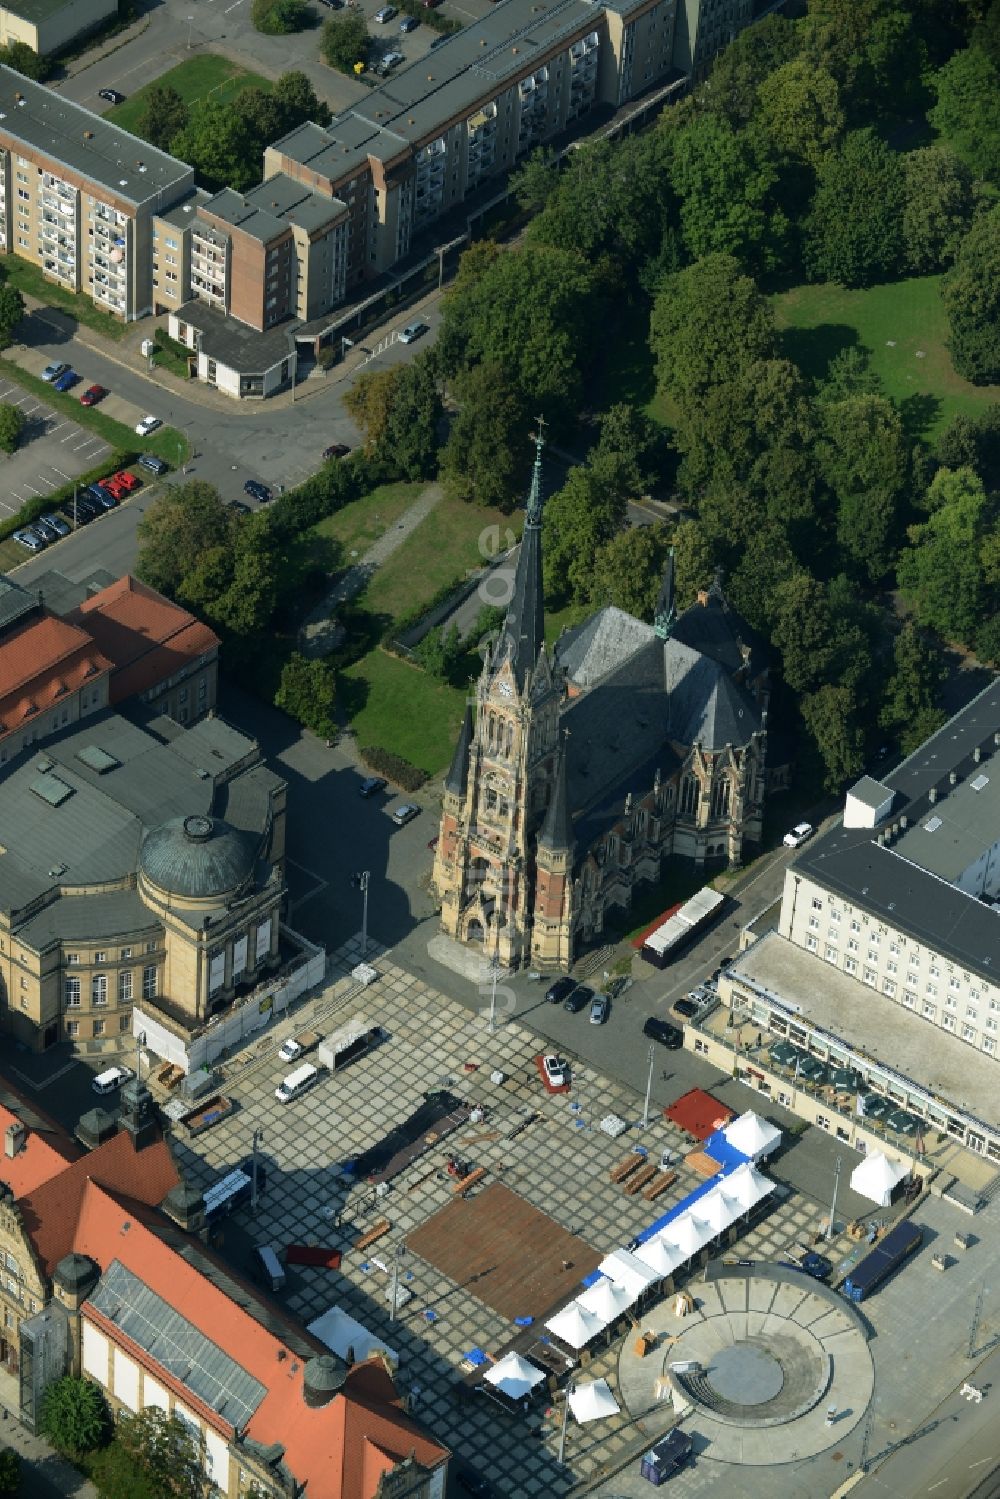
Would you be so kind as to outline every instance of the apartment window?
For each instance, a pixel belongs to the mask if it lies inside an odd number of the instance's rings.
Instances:
[[[863,971],[863,981],[868,985],[874,987],[877,980],[877,975],[874,969],[865,967]]]
[[[164,241],[165,245],[170,249],[176,249],[178,246],[176,240],[168,237],[166,237]]]
[[[869,962],[878,962],[878,953],[876,948],[869,948],[867,955]]]
[[[28,987],[28,980],[24,976],[20,976],[19,986],[21,990],[26,990]]]
[[[811,915],[808,920],[808,927],[812,930],[818,930],[820,924],[817,918]]]
[[[857,963],[855,959],[849,957],[845,959],[844,967],[846,972],[850,974],[856,973],[857,967]]]
[[[987,1037],[983,1039],[982,1046],[984,1051],[991,1054],[995,1053],[996,1043],[992,1038]]]
[[[961,1035],[962,1033],[962,1039],[968,1042],[974,1042],[976,1038],[976,1032],[971,1026],[963,1025]]]
[[[155,998],[157,994],[157,969],[155,965],[149,965],[144,968],[143,973],[143,999],[149,999]]]
[[[890,944],[889,950],[891,954],[895,955],[899,955],[900,949],[899,944],[894,942]]]
[[[945,999],[946,1007],[950,1010],[955,1010],[957,1007],[957,1002],[953,996],[949,995]]]
[[[847,945],[849,951],[854,952],[859,952],[859,944],[857,940],[849,937]]]
[[[985,1025],[986,1029],[990,1031],[997,1031],[997,1021],[992,1018],[986,1018]]]
[[[888,974],[896,974],[898,971],[898,967],[896,963],[889,961],[886,966]]]
[[[936,978],[940,976],[939,968],[932,964],[929,968],[929,973],[931,977]]]
[[[156,952],[158,945],[156,941],[147,942],[145,946],[145,950],[147,953]]]
[[[100,1020],[95,1020],[93,1026],[93,1034],[95,1038],[104,1036],[106,1029],[106,1022],[102,1019]]]
[[[133,974],[131,970],[121,970],[118,976],[118,995],[119,1003],[131,1003],[133,996]]]
[[[961,983],[957,977],[951,977],[949,980],[949,988],[955,991],[960,991]]]
[[[811,902],[812,910],[822,910],[822,901],[819,899],[814,897]]]
[[[95,951],[94,961],[97,963],[103,963],[107,961],[107,955],[106,951]]]
[[[860,932],[860,925],[856,920],[852,920],[850,924],[850,930],[855,933]]]
[[[916,996],[913,992],[906,990],[903,995],[903,1003],[908,1007],[913,1008],[916,1004]]]
[[[884,979],[882,986],[883,992],[890,997],[895,997],[896,987],[895,983],[888,979]]]
[[[79,1033],[79,1022],[74,1020],[72,1021],[67,1021],[65,1027],[65,1032],[68,1039],[72,1039],[77,1037]]]
[[[129,1028],[131,1022],[129,1016],[125,1015],[121,1015],[119,1019],[119,1028],[121,1033],[125,1033]]]
[[[92,1003],[96,1006],[103,1006],[107,1004],[108,979],[105,974],[94,974],[92,978]]]
[[[64,980],[64,1003],[66,1007],[79,1007],[81,1002],[81,982],[79,978],[71,977]]]
[[[132,947],[126,947],[121,950],[120,956],[122,960],[126,960],[132,957]]]
[[[933,1020],[936,1016],[936,1008],[932,1005],[924,1002],[923,1009],[923,1017]]]
[[[966,1009],[966,1018],[975,1021],[977,1018],[977,1011],[974,1007],[968,1006]]]
[[[932,997],[936,997],[937,993],[937,987],[935,984],[928,982],[925,987],[925,992]]]
[[[30,193],[23,188],[18,188],[17,191],[18,198],[25,201],[30,201]]]
[[[943,1028],[951,1032],[955,1032],[956,1024],[955,1018],[951,1015],[946,1014],[942,1018],[942,1024]]]
[[[840,923],[841,918],[841,912],[834,910],[829,911],[829,917],[832,922]]]
[[[806,937],[806,949],[814,953],[817,949],[817,939],[812,935]]]
[[[838,950],[835,946],[827,945],[825,952],[825,957],[828,962],[836,963],[838,959]]]

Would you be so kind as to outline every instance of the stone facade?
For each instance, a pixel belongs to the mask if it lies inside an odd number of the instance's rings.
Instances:
[[[469,709],[446,783],[434,872],[445,932],[512,967],[566,968],[584,943],[600,938],[609,909],[629,907],[635,886],[660,879],[664,859],[676,853],[699,865],[721,861],[738,867],[745,843],[760,840],[763,814],[768,680],[759,642],[714,586],[678,618],[674,613],[672,558],[652,626],[610,607],[562,637],[552,652],[545,647],[542,596],[540,444],[512,600],[498,644],[487,659],[477,687],[475,716]]]

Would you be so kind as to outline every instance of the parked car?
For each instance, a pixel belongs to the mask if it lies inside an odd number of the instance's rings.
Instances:
[[[60,539],[61,534],[54,525],[50,524],[44,516],[37,517],[32,524],[32,529],[36,532],[41,534],[47,542],[51,543]]]
[[[405,16],[401,22],[399,28],[400,33],[405,35],[418,28],[419,22],[415,17],[409,16]]]
[[[115,1065],[93,1078],[91,1086],[93,1091],[99,1094],[106,1094],[116,1090],[124,1083],[135,1075],[134,1071],[125,1065]]]
[[[104,511],[116,508],[118,501],[114,494],[102,484],[98,483],[87,487],[87,493]]]
[[[85,524],[104,511],[87,494],[78,492],[75,502],[70,498],[62,508],[62,513],[77,524]]]
[[[359,788],[359,793],[362,798],[370,798],[387,788],[387,782],[385,778],[378,776],[370,776],[363,779]]]
[[[436,8],[441,2],[441,0],[422,0],[423,8],[430,9]],[[435,40],[441,40],[445,38],[438,38]]]
[[[341,443],[335,443],[324,449],[322,456],[324,461],[329,461],[346,457],[351,451],[349,445]]]
[[[386,24],[396,17],[397,13],[397,9],[394,5],[388,4],[375,13],[374,20],[380,24]]]
[[[829,1275],[832,1267],[830,1259],[811,1251],[801,1259],[801,1268],[814,1278],[824,1281]]]
[[[29,528],[23,528],[12,533],[14,541],[32,552],[38,552],[44,549],[47,543],[43,537]]]
[[[684,1018],[691,1018],[699,1013],[700,1006],[694,1002],[689,998],[681,998],[672,1007],[675,1013]]]
[[[401,343],[408,344],[415,341],[429,331],[429,325],[421,319],[410,324],[403,328],[399,335],[399,340]]]
[[[384,75],[396,67],[405,60],[404,54],[395,50],[391,50],[383,55],[376,67],[376,71]]]
[[[643,1034],[648,1038],[666,1046],[670,1049],[680,1049],[683,1044],[683,1036],[681,1031],[669,1022],[660,1019],[654,1016],[650,1016],[643,1025]]]
[[[108,393],[106,388],[96,383],[89,386],[80,397],[80,404],[86,407],[91,407],[97,404]]]
[[[420,808],[414,804],[406,803],[402,803],[394,809],[391,815],[393,821],[396,825],[401,827],[418,816]]]
[[[71,528],[61,516],[49,513],[47,513],[40,517],[40,521],[45,523],[56,532],[59,537],[65,536],[71,534]]]
[[[566,999],[563,1006],[566,1011],[574,1014],[584,1009],[594,998],[594,991],[583,985],[578,985]]]
[[[627,975],[620,975],[611,979],[606,986],[606,993],[609,999],[615,1000],[627,992],[633,986],[633,981],[631,977]]]
[[[64,362],[54,362],[47,365],[41,373],[41,379],[48,383],[52,383],[62,376],[65,372],[69,370],[69,365]]]
[[[798,824],[784,836],[783,843],[785,847],[798,848],[814,834],[815,828],[806,821]]]
[[[153,415],[147,414],[142,417],[135,427],[136,434],[143,437],[150,435],[153,431],[157,430],[162,424],[161,420]]]
[[[141,454],[136,461],[138,465],[157,476],[161,476],[168,472],[168,466],[166,462],[155,455],[151,454]]]
[[[577,986],[577,981],[569,976],[561,976],[555,980],[546,992],[545,998],[548,1003],[557,1004],[563,1001]]]
[[[67,368],[59,377],[52,382],[54,390],[63,393],[67,392],[80,381],[81,377],[71,368]]]
[[[243,488],[244,492],[262,504],[270,502],[272,498],[272,491],[265,485],[259,481],[251,479],[245,482]]]
[[[122,500],[126,495],[127,491],[118,481],[115,476],[110,476],[97,482],[99,488],[106,494],[110,495],[114,500],[116,504]]]
[[[128,470],[120,470],[113,476],[117,483],[121,485],[127,493],[131,493],[140,487],[140,480]]]
[[[547,1083],[553,1087],[565,1087],[569,1081],[569,1072],[568,1065],[561,1057],[554,1055],[543,1055],[542,1066]]]
[[[237,500],[227,501],[226,508],[238,516],[245,516],[251,514],[251,508],[242,502]]]
[[[98,97],[114,105],[118,105],[125,102],[126,96],[118,90],[109,87],[98,90]]]
[[[591,1005],[589,1021],[591,1025],[602,1025],[607,1021],[610,1011],[610,1000],[606,994],[596,994]]]

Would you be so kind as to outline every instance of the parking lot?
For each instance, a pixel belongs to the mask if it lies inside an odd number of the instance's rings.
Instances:
[[[2,458],[4,483],[0,492],[0,519],[16,515],[24,502],[49,494],[65,485],[80,474],[97,466],[109,456],[111,449],[106,442],[55,411],[32,393],[5,379],[0,384],[0,402],[17,406],[24,414],[26,422],[18,451]]]

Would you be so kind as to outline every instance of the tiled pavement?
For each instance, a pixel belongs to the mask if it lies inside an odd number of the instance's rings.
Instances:
[[[546,1094],[533,1064],[539,1040],[521,1023],[499,1024],[490,1036],[485,1016],[471,1013],[381,956],[379,982],[350,1001],[343,1017],[366,1014],[390,1033],[386,1043],[286,1106],[277,1103],[273,1091],[286,1069],[267,1047],[264,1059],[226,1086],[240,1103],[236,1113],[193,1142],[178,1142],[182,1166],[193,1181],[204,1186],[248,1155],[253,1130],[261,1129],[269,1179],[254,1222],[248,1209],[226,1221],[224,1251],[240,1266],[254,1240],[282,1248],[294,1242],[331,1245],[344,1251],[340,1273],[308,1268],[291,1271],[283,1302],[305,1323],[335,1302],[381,1336],[400,1356],[400,1383],[431,1430],[490,1478],[509,1499],[563,1493],[614,1468],[642,1437],[651,1441],[668,1420],[657,1415],[637,1429],[628,1415],[582,1428],[570,1421],[564,1471],[556,1463],[562,1402],[542,1419],[537,1432],[506,1416],[483,1397],[459,1405],[453,1392],[463,1353],[476,1345],[492,1352],[506,1344],[518,1329],[412,1254],[400,1258],[399,1285],[412,1295],[389,1323],[390,1271],[396,1245],[453,1197],[443,1158],[454,1150],[603,1251],[623,1245],[701,1179],[681,1164],[677,1185],[654,1204],[628,1197],[608,1179],[610,1168],[640,1139],[652,1152],[688,1144],[659,1114],[644,1133],[637,1126],[642,1110],[635,1093],[582,1064],[575,1069],[571,1096]],[[486,1121],[458,1131],[399,1176],[382,1198],[343,1180],[338,1165],[373,1143],[416,1108],[426,1092],[443,1086],[487,1108]],[[790,1193],[732,1251],[740,1257],[773,1258],[816,1226],[817,1206]],[[590,1363],[585,1377],[605,1376],[615,1388],[619,1342]],[[383,1216],[393,1230],[365,1254],[352,1250],[353,1240]],[[598,1129],[600,1120],[612,1112],[631,1122],[628,1133],[614,1141]],[[512,1141],[502,1137],[530,1109],[540,1116]],[[353,943],[334,958],[343,973],[361,956]],[[283,1031],[299,1030],[310,1018],[301,1012]],[[501,1086],[489,1080],[495,1069],[506,1074]],[[333,1030],[341,1016],[319,1028]]]

